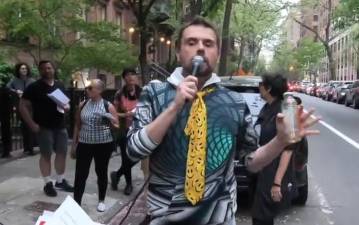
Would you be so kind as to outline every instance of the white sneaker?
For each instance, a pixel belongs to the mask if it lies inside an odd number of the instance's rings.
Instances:
[[[99,202],[99,203],[97,207],[97,211],[100,212],[104,212],[106,210],[106,206],[104,202]]]

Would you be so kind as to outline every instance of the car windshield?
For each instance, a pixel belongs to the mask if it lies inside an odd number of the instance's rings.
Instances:
[[[259,91],[259,84],[260,80],[257,78],[247,78],[243,79],[222,79],[221,85],[231,90],[242,94],[249,108],[252,118],[252,122],[255,123],[261,110],[265,103],[260,96]]]

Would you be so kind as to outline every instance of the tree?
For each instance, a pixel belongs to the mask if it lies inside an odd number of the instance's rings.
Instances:
[[[315,76],[317,75],[318,65],[319,67],[320,62],[324,55],[324,51],[325,51],[322,44],[321,43],[315,42],[311,39],[309,38],[305,38],[300,42],[298,47],[295,51],[294,56],[297,62],[298,67],[303,71],[308,71],[311,75],[313,72]],[[316,80],[317,79],[314,79],[314,84]]]
[[[122,40],[117,26],[109,22],[97,22],[85,21],[84,15],[97,1],[85,0],[65,0],[61,1],[55,0],[3,0],[0,6],[0,29],[5,30],[12,41],[17,41],[20,48],[29,54],[34,58],[35,63],[44,58],[49,58],[55,61],[60,70],[66,77],[70,77],[73,72],[87,68],[94,68],[118,74],[123,66],[134,63],[130,46],[126,42]],[[104,62],[109,58],[105,56],[111,56],[118,59],[122,57],[126,61],[117,61],[111,60]]]
[[[287,41],[282,41],[276,46],[274,54],[273,59],[270,66],[270,71],[276,73],[280,73],[287,76],[289,80],[299,80],[301,79],[300,66],[297,61],[294,52],[294,50]]]
[[[147,20],[151,12],[151,8],[155,5],[156,0],[121,0],[120,3],[132,11],[136,18],[137,24],[137,28],[139,29],[140,37],[140,50],[139,59],[141,71],[143,78],[145,75],[145,69],[147,65],[147,46],[149,35],[148,35],[150,31],[149,32],[148,22]]]
[[[336,29],[345,29],[355,24],[359,23],[359,1],[355,0],[341,0],[339,5],[336,9],[335,13],[334,24]]]
[[[335,15],[334,25],[335,29],[340,31],[348,29],[352,28],[351,29],[350,38],[351,42],[351,46],[356,54],[357,56],[357,66],[356,71],[357,69],[357,74],[359,77],[359,1],[355,0],[342,0],[336,10]]]
[[[325,10],[327,13],[328,11],[325,26],[325,31],[323,36],[321,35],[319,30],[316,29],[310,25],[303,22],[294,17],[291,18],[306,29],[310,31],[315,35],[315,39],[320,41],[324,47],[329,63],[329,76],[331,80],[335,80],[336,78],[336,67],[334,58],[332,50],[330,46],[331,34],[331,27],[333,20],[333,10],[334,12],[333,0],[317,0],[313,1],[303,1],[307,4],[301,7],[307,8],[309,7],[313,8],[320,10]]]
[[[221,76],[225,76],[227,72],[227,62],[229,49],[230,39],[230,31],[229,33],[231,14],[232,12],[233,0],[227,0],[225,10],[223,22],[222,35],[221,54],[219,66],[219,73]]]

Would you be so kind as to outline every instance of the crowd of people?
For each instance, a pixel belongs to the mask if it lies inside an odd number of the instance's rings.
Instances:
[[[214,72],[220,52],[220,39],[216,29],[202,18],[197,18],[180,29],[176,46],[176,55],[180,65],[165,82],[151,82],[142,89],[139,85],[136,71],[132,69],[125,69],[122,74],[125,84],[116,94],[112,103],[102,98],[102,93],[106,87],[100,79],[92,79],[86,89],[87,99],[78,105],[75,119],[71,155],[76,161],[76,166],[74,186],[65,178],[66,156],[68,145],[68,135],[65,126],[65,115],[70,109],[70,105],[59,105],[47,95],[58,89],[65,93],[65,86],[56,79],[55,67],[51,61],[41,61],[38,66],[40,77],[36,82],[32,79],[29,67],[24,63],[17,65],[14,79],[8,84],[8,88],[19,96],[19,112],[23,121],[24,149],[28,154],[33,154],[32,137],[36,136],[40,151],[39,167],[44,181],[44,193],[51,197],[58,195],[56,189],[74,193],[74,199],[81,205],[87,179],[92,161],[94,160],[98,186],[98,212],[106,211],[105,199],[109,175],[112,189],[116,190],[123,175],[126,183],[124,194],[129,195],[133,192],[131,169],[138,162],[142,160],[145,177],[149,177],[149,184],[147,189],[148,209],[148,224],[153,225],[188,224],[203,225],[215,224],[234,225],[237,207],[236,200],[236,182],[233,172],[234,152],[240,147],[242,159],[249,171],[258,172],[258,181],[253,210],[253,225],[267,225],[274,224],[274,218],[278,212],[288,201],[292,156],[296,146],[289,143],[289,136],[280,107],[288,85],[283,75],[272,76],[264,75],[259,87],[261,96],[266,102],[254,127],[249,109],[241,94],[228,90],[220,85],[220,78]],[[318,120],[311,118],[312,112],[298,111],[301,138],[318,132],[309,128]],[[118,170],[108,173],[108,167],[112,152],[116,151],[117,146],[120,147],[122,163]],[[192,59],[197,55],[203,56],[204,61],[197,74],[192,74]],[[54,166],[56,173],[56,180],[53,184],[51,173],[52,164],[51,156],[55,152]],[[256,132],[256,125],[261,128]]]

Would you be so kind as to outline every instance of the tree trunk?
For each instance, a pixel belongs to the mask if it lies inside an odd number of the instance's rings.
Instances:
[[[140,70],[143,82],[146,83],[146,75],[147,57],[147,37],[146,25],[144,21],[140,21],[139,19],[140,34],[140,52],[139,56]]]
[[[327,45],[329,44],[325,45],[325,47],[329,63],[329,80],[336,80],[336,67],[335,62],[333,58],[332,50],[331,50],[329,45]]]
[[[230,20],[233,3],[233,0],[227,0],[226,3],[225,13],[223,23],[222,36],[222,40],[221,55],[219,67],[219,74],[220,76],[224,76],[227,75],[227,60],[229,52],[229,45],[230,41],[229,34]]]
[[[238,63],[237,70],[239,71],[241,69],[241,65],[243,58],[245,47],[246,45],[245,44],[246,42],[244,37],[241,37],[240,50],[239,49]]]

